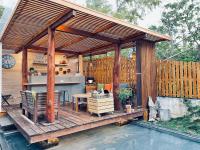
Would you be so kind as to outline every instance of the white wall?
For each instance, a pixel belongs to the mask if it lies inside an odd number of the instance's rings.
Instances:
[[[171,118],[175,118],[184,116],[187,112],[187,108],[183,102],[184,102],[184,99],[182,98],[165,97],[157,97],[157,101],[160,103],[161,107],[161,109],[169,109]],[[189,100],[193,103],[191,104],[198,105],[200,106],[200,100],[198,99],[187,99]]]

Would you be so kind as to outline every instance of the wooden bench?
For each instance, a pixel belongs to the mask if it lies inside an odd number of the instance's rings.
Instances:
[[[47,93],[45,92],[34,93],[30,91],[21,91],[22,103],[22,113],[25,115],[35,123],[38,122],[38,117],[42,115],[45,116],[46,116],[46,109]],[[55,96],[54,105],[56,118],[58,118],[60,107],[60,92],[55,92]]]

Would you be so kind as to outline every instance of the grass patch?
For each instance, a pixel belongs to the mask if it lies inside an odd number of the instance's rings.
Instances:
[[[172,129],[185,133],[192,135],[200,136],[200,106],[193,106],[189,100],[184,102],[185,104],[188,108],[188,113],[183,117],[176,118],[169,121],[162,121],[154,122],[154,124],[158,125],[158,126],[170,129]]]

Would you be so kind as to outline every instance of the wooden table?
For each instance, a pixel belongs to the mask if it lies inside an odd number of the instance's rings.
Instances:
[[[79,98],[84,98],[89,99],[87,98],[91,97],[91,93],[87,93],[83,94],[76,94],[72,95],[72,97],[73,103],[72,101],[73,105],[72,105],[74,109],[74,101],[75,99],[76,107],[76,112],[80,111],[79,110],[78,105]]]

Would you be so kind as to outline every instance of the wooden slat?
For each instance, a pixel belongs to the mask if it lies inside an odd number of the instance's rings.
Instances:
[[[179,92],[181,92],[180,83],[180,62],[178,61],[175,62],[176,68],[176,82],[177,84],[176,85],[177,97],[180,97],[181,93]]]
[[[187,99],[188,97],[188,70],[187,63],[184,63],[184,91],[185,93],[184,94]]]
[[[192,76],[193,82],[192,86],[193,96],[195,98],[197,94],[197,74],[196,63],[194,62],[193,61],[191,65],[192,65],[191,71],[192,69]]]
[[[197,83],[198,85],[197,84],[198,94],[198,98],[200,98],[200,64],[198,64],[197,67]]]
[[[171,86],[169,78],[170,74],[170,62],[167,61],[166,63],[165,72],[166,73],[164,73],[166,78],[165,79],[166,83],[165,81],[166,92],[165,90],[165,95],[168,96],[170,95],[170,91],[169,93],[170,89],[169,91],[170,87],[171,89],[170,84]]]
[[[188,88],[189,86],[188,93],[189,95],[188,96],[189,98],[193,98],[193,93],[192,92],[193,90],[192,85],[193,81],[192,74],[192,66],[191,62],[188,62]]]

